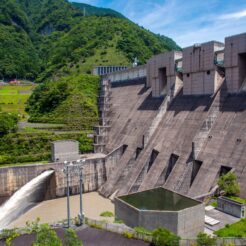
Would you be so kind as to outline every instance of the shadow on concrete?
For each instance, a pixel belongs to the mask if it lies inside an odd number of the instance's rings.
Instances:
[[[208,95],[201,95],[197,96],[191,95],[183,95],[181,92],[179,95],[175,97],[173,101],[167,110],[168,111],[174,111],[176,116],[179,112],[188,111],[194,111],[198,109],[200,107],[206,107],[202,110],[204,111],[208,111],[211,106],[213,99]]]
[[[139,78],[141,79],[129,80],[124,81],[116,82],[111,83],[111,86],[112,88],[121,87],[134,85],[145,84],[146,82],[146,78]]]
[[[152,96],[152,92],[149,93],[149,94],[139,107],[138,110],[158,110],[164,99],[164,97],[160,98],[153,98]]]
[[[244,92],[236,94],[228,94],[224,101],[222,103],[221,101],[220,110],[222,112],[244,112],[242,111],[246,110],[246,93]]]
[[[142,87],[140,91],[139,90],[138,95],[142,95],[150,89],[151,88],[144,86],[146,87]]]

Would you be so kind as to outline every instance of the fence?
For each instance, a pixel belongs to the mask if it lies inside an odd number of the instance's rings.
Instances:
[[[152,242],[152,236],[141,233],[136,232],[134,229],[128,227],[124,224],[119,224],[101,221],[90,219],[88,219],[87,217],[86,222],[88,225],[99,229],[103,229],[107,231],[114,232],[125,236],[129,238],[133,238],[146,241],[148,242]]]
[[[137,232],[133,229],[129,227],[124,224],[119,224],[102,221],[99,221],[91,219],[86,219],[87,224],[90,226],[100,229],[102,229],[120,234],[127,237],[131,237],[136,239],[143,240],[148,242],[152,242],[152,237],[153,236],[142,233]],[[218,238],[215,244],[209,246],[246,246],[246,238]],[[198,246],[197,241],[197,239],[180,239],[179,244],[179,246]],[[176,245],[176,242],[174,242],[174,245]]]

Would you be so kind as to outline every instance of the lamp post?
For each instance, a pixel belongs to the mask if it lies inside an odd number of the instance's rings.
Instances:
[[[83,166],[82,164],[86,161],[83,159],[79,160],[77,160],[77,164],[73,164],[73,162],[64,161],[65,167],[64,166],[63,171],[66,175],[67,183],[67,225],[68,229],[71,225],[70,212],[70,175],[72,172],[78,175],[79,175],[80,187],[80,207],[79,216],[78,214],[80,224],[81,226],[84,222],[83,205],[82,201],[83,185]]]
[[[83,189],[83,166],[81,165],[79,166],[80,186],[80,210],[79,215],[80,225],[84,224],[84,220],[83,207],[82,197]],[[82,163],[82,164],[86,161],[83,159],[81,160],[77,160],[77,163]]]
[[[73,165],[72,164],[72,162],[69,163],[69,165],[67,161],[64,161],[65,167],[64,166],[63,171],[66,175],[67,183],[67,226],[69,229],[70,225],[70,192],[69,188],[70,184],[69,166]]]

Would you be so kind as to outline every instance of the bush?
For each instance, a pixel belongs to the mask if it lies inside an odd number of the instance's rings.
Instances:
[[[120,224],[124,224],[124,221],[117,218],[115,218],[113,223]]]
[[[81,246],[83,245],[81,241],[78,238],[76,232],[72,229],[70,228],[66,230],[65,235],[65,246]]]
[[[216,238],[214,238],[211,236],[205,233],[202,233],[202,232],[198,234],[197,238],[197,242],[198,246],[211,246],[216,245]]]
[[[7,134],[12,132],[16,132],[17,128],[18,118],[18,116],[14,114],[8,113],[2,112],[4,113],[0,113],[0,137],[1,137]]]
[[[178,246],[179,244],[180,237],[179,237],[165,228],[156,228],[158,229],[154,230],[152,234],[153,238],[153,244],[156,246]]]
[[[102,229],[102,226],[100,225],[95,224],[91,224],[90,227],[97,229]]]
[[[129,238],[129,239],[134,237],[134,236],[131,232],[125,231],[125,233],[124,231],[122,235],[127,238]]]
[[[21,234],[17,233],[16,229],[3,229],[0,235],[0,240],[3,239],[5,240],[6,246],[10,246],[14,245],[12,243],[12,241]]]
[[[148,235],[152,235],[152,231],[145,229],[147,228],[141,227],[135,227],[134,230],[138,233]]]
[[[221,176],[219,179],[218,183],[220,191],[224,191],[226,196],[230,196],[237,195],[240,193],[240,189],[239,185],[237,181],[237,178],[235,174],[231,172],[229,172],[226,174]]]
[[[101,213],[100,216],[103,217],[114,217],[114,214],[110,211],[105,211]]]
[[[40,225],[36,234],[36,239],[34,243],[33,242],[33,246],[62,246],[62,242],[61,241],[58,237],[55,231],[51,229],[49,225],[47,224],[43,224],[41,225]]]

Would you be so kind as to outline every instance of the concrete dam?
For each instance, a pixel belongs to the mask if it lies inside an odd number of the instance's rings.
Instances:
[[[114,72],[110,69],[103,69],[111,72],[102,76],[100,94],[98,100],[100,116],[99,124],[95,126],[94,141],[94,153],[101,153],[101,157],[93,157],[85,159],[83,175],[84,179],[83,192],[98,191],[106,197],[118,195],[123,195],[156,187],[162,187],[195,198],[201,199],[212,194],[217,189],[217,180],[221,175],[230,171],[236,173],[241,189],[241,196],[246,197],[246,84],[246,33],[238,35],[226,38],[225,44],[213,41],[202,44],[198,44],[185,48],[181,51],[166,52],[155,56],[148,60],[147,64]],[[43,200],[66,196],[66,178],[62,170],[64,163],[55,159],[53,163],[0,168],[0,202],[5,200],[27,183],[47,170],[54,170],[47,186]],[[79,194],[79,181],[77,177],[71,176],[70,194]]]
[[[121,157],[112,170],[105,183],[99,190],[105,196],[122,195],[161,186],[170,190],[196,198],[203,198],[216,191],[218,178],[229,171],[236,173],[241,189],[241,196],[246,197],[246,95],[245,91],[246,79],[246,33],[238,35],[226,38],[225,44],[213,41],[184,48],[182,52],[168,52],[154,56],[145,64],[146,78],[142,78],[141,73],[136,72],[137,67],[106,75],[103,80],[100,99],[101,124],[96,127],[95,146],[95,152],[107,153],[119,146],[124,146],[124,151]]]

